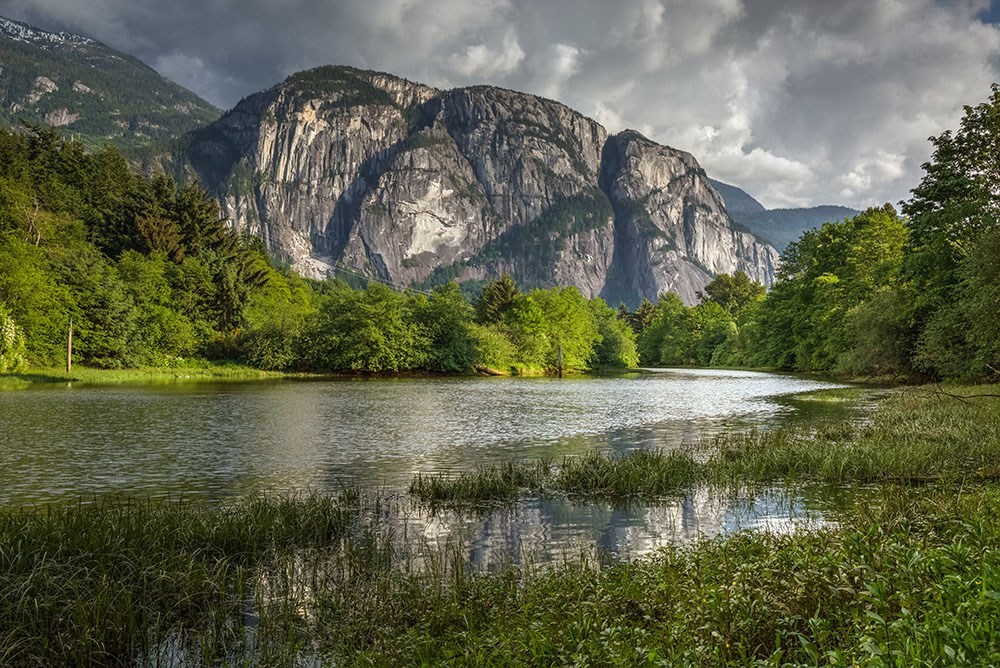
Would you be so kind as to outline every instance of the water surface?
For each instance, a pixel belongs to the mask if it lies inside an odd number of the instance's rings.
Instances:
[[[523,457],[560,459],[590,452],[695,446],[726,430],[762,429],[843,417],[850,404],[793,401],[791,394],[836,387],[826,381],[766,373],[711,370],[671,370],[600,378],[433,378],[315,381],[270,381],[107,386],[58,386],[0,393],[0,505],[74,500],[106,494],[190,496],[216,500],[255,492],[338,491],[348,484],[385,495],[403,492],[414,474],[471,470],[481,465]],[[530,548],[548,552],[591,546],[628,557],[663,544],[762,524],[780,527],[805,515],[805,502],[782,491],[737,503],[694,490],[690,495],[627,511],[597,504],[573,504],[563,499],[531,500],[481,519],[416,512],[402,519],[422,541],[458,536],[469,546],[470,558],[482,560],[499,549],[514,553]]]

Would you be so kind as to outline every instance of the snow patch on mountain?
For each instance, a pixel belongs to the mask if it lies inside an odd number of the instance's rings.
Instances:
[[[86,45],[95,44],[94,40],[68,32],[50,32],[38,29],[16,21],[0,17],[0,35],[16,41],[35,45],[44,48],[61,45]]]

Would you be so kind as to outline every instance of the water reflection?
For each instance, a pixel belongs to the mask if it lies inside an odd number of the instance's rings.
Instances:
[[[444,548],[457,549],[468,562],[478,568],[493,569],[512,563],[576,560],[582,556],[614,561],[636,559],[666,546],[680,545],[745,529],[763,530],[782,533],[824,526],[822,508],[829,499],[786,489],[769,489],[752,493],[719,494],[707,489],[697,489],[688,494],[654,503],[624,507],[603,503],[575,503],[564,498],[527,500],[508,508],[497,509],[477,516],[468,512],[442,511],[431,512],[415,506],[387,515],[388,524],[396,528],[401,550],[413,556],[422,554],[439,555]]]
[[[855,408],[847,402],[794,402],[787,395],[837,386],[828,382],[798,377],[739,371],[672,370],[615,377],[558,379],[464,378],[269,382],[102,387],[41,388],[0,394],[0,504],[18,504],[70,500],[104,494],[195,496],[216,499],[262,491],[284,492],[308,490],[334,492],[353,484],[368,492],[403,492],[414,474],[461,471],[514,458],[545,457],[556,461],[594,451],[624,452],[638,448],[693,447],[722,432],[840,418]],[[753,525],[761,516],[777,522],[788,507],[796,514],[796,501],[777,495],[752,500],[747,514],[729,499],[717,499],[703,491],[655,507],[626,510],[554,500],[528,502],[476,524],[455,518],[415,516],[407,519],[426,536],[459,536],[468,543],[472,559],[489,563],[499,545],[510,551],[598,548],[622,557],[636,556],[661,545]]]
[[[623,452],[636,448],[689,446],[726,430],[760,428],[817,418],[817,409],[832,415],[847,411],[844,404],[818,405],[810,414],[782,399],[783,395],[835,386],[820,381],[753,372],[683,370],[599,379],[415,379],[320,382],[274,382],[40,389],[0,394],[0,502],[10,504],[68,499],[102,493],[200,495],[215,498],[261,490],[288,491],[310,488],[333,492],[348,483],[370,489],[403,490],[414,473],[466,470],[486,463],[522,457],[547,457],[555,460],[596,450]]]

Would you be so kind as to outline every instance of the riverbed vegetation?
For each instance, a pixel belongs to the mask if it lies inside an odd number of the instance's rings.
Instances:
[[[440,547],[399,540],[400,527],[384,520],[409,500],[369,498],[350,488],[338,496],[258,497],[207,504],[187,500],[106,498],[82,503],[5,509],[0,515],[0,660],[3,665],[295,665],[314,660],[315,665],[685,665],[740,666],[825,665],[992,665],[1000,661],[1000,530],[994,520],[1000,509],[1000,489],[995,482],[1000,453],[1000,399],[987,387],[896,391],[866,424],[831,424],[780,438],[796,439],[794,447],[758,447],[767,434],[746,440],[727,437],[705,445],[716,452],[703,462],[684,462],[699,484],[833,482],[853,489],[812,531],[741,533],[660,550],[642,559],[622,563],[587,554],[558,563],[512,563],[483,572],[468,565],[466,547],[456,542]],[[516,494],[560,493],[602,496],[616,505],[642,497],[650,458],[670,461],[670,455],[652,453],[643,458],[590,456],[569,467],[536,462],[500,467],[482,478],[483,489],[514,489]],[[675,493],[670,479],[650,496]],[[926,446],[926,456],[903,457]]]

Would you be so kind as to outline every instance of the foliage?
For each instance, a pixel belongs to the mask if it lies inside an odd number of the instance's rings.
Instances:
[[[727,311],[734,319],[739,320],[743,312],[757,304],[764,298],[765,292],[764,286],[750,279],[744,271],[738,271],[733,274],[721,274],[717,276],[705,287],[704,291],[697,293],[698,298],[704,302],[715,302]]]
[[[430,342],[426,328],[417,321],[415,315],[418,305],[416,297],[395,292],[384,284],[372,283],[364,290],[356,291],[345,285],[337,285],[320,301],[316,317],[311,320],[304,338],[304,360],[309,368],[328,371],[343,370],[376,373],[422,368],[428,359]]]
[[[1000,88],[995,85],[989,101],[966,109],[959,128],[932,138],[934,152],[911,199],[902,206],[906,219],[900,219],[889,205],[805,234],[784,253],[778,281],[748,323],[750,362],[756,365],[795,369],[887,375],[921,373],[938,378],[1000,379],[1000,352],[996,313],[1000,312],[1000,251],[1000,199],[995,188],[1000,176]]]
[[[20,370],[24,365],[26,348],[23,332],[4,307],[0,302],[0,374]]]
[[[616,311],[608,306],[602,299],[597,298],[590,301],[590,305],[596,319],[600,342],[596,345],[592,358],[591,366],[602,367],[633,368],[638,366],[639,359],[635,333],[627,321]]]
[[[862,358],[855,351],[861,339],[866,337],[869,348],[874,344],[866,330],[860,329],[871,319],[857,313],[879,293],[883,302],[888,289],[897,284],[907,237],[906,227],[893,208],[887,205],[877,209],[870,209],[855,217],[839,223],[827,223],[817,230],[806,232],[785,254],[777,283],[755,314],[755,345],[750,357],[757,365],[827,371],[843,371]],[[862,355],[887,361],[898,360],[898,355],[869,349]],[[896,340],[884,342],[891,346]]]
[[[259,243],[233,231],[219,215],[217,206],[196,183],[180,187],[164,175],[146,179],[132,174],[121,154],[111,148],[92,154],[48,128],[31,128],[24,134],[0,132],[0,298],[25,334],[27,361],[46,366],[62,361],[70,318],[74,327],[74,352],[80,363],[109,368],[165,363],[192,355],[239,356],[234,343],[246,321],[250,299],[275,274]]]
[[[430,297],[417,308],[416,319],[426,329],[429,340],[429,358],[425,366],[431,370],[454,373],[466,372],[474,366],[476,355],[476,348],[472,335],[472,330],[474,309],[465,299],[459,286],[454,281],[433,289]]]

